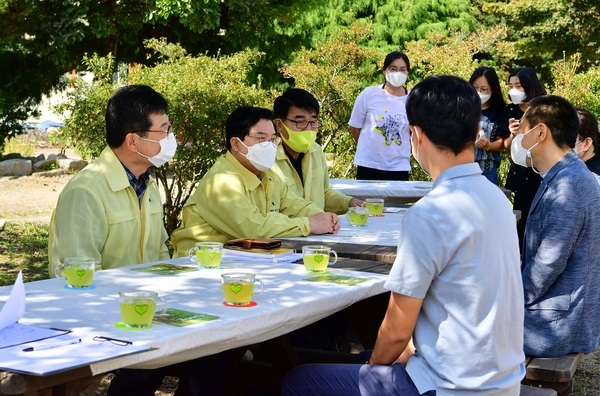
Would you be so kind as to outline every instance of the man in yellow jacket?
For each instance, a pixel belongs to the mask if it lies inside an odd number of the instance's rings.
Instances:
[[[358,199],[347,196],[332,188],[329,183],[328,169],[322,148],[316,141],[316,136],[319,125],[318,117],[320,109],[319,103],[311,93],[299,88],[290,88],[275,100],[274,105],[275,127],[283,143],[278,147],[276,163],[273,169],[286,183],[291,191],[307,200],[314,202],[320,209],[341,214],[346,213],[349,206],[360,206],[364,203]]]
[[[226,122],[226,144],[228,152],[220,157],[199,183],[194,193],[186,203],[182,213],[182,225],[172,233],[171,242],[175,249],[174,257],[187,256],[190,249],[199,241],[226,242],[231,239],[246,237],[261,238],[302,236],[310,234],[336,233],[339,228],[339,220],[334,213],[324,212],[313,203],[294,194],[288,187],[271,169],[274,163],[279,140],[274,129],[272,112],[267,109],[245,106],[232,111]]]
[[[131,85],[118,89],[109,100],[105,117],[106,121],[105,137],[108,145],[99,156],[68,183],[60,194],[49,228],[49,274],[54,277],[54,268],[66,257],[83,256],[96,259],[96,270],[113,268],[154,261],[169,259],[168,249],[165,244],[168,236],[163,224],[163,213],[161,199],[156,181],[149,171],[150,166],[160,166],[173,158],[177,145],[167,114],[167,101],[149,86]]]

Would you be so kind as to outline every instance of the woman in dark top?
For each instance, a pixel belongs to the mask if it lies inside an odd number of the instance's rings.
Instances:
[[[587,110],[580,108],[576,108],[580,124],[578,134],[578,139],[574,148],[575,152],[584,162],[589,170],[594,174],[600,184],[600,158],[595,154],[600,153],[599,130],[598,122],[595,116]]]
[[[483,66],[476,69],[473,73],[469,81],[478,93],[481,100],[482,117],[480,121],[480,130],[479,135],[475,143],[475,160],[480,166],[483,175],[494,184],[498,184],[498,170],[501,158],[500,152],[504,146],[503,141],[508,137],[509,133],[506,120],[503,119],[503,113],[506,106],[501,90],[499,80],[497,74],[493,68]]]
[[[503,119],[507,121],[510,134],[504,142],[505,147],[510,150],[511,145],[519,129],[519,121],[527,108],[530,100],[538,96],[545,95],[546,91],[540,82],[534,70],[528,67],[514,69],[509,76],[509,97],[512,103],[508,104],[505,109]],[[534,171],[532,167],[523,167],[512,162],[507,177],[505,187],[514,193],[513,209],[521,211],[521,219],[517,225],[520,249],[522,249],[522,243],[530,207],[543,177]]]

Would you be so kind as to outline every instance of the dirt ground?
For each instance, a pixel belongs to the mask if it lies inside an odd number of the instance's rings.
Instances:
[[[8,221],[37,222],[49,222],[57,201],[58,196],[64,187],[73,175],[63,170],[57,169],[52,171],[34,172],[31,176],[9,177],[0,177],[0,217]],[[34,151],[35,156],[42,154],[46,156],[59,153],[59,148],[39,148]],[[68,158],[79,158],[74,152],[67,150],[66,154]]]

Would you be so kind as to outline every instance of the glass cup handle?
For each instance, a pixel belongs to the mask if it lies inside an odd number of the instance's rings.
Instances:
[[[160,316],[164,315],[167,309],[166,299],[165,301],[165,299],[161,297],[157,297],[156,300],[161,302],[163,306],[163,308],[161,312],[159,314],[155,313],[155,316]]]
[[[332,263],[329,263],[329,265],[335,264],[336,263],[338,258],[337,255],[336,251],[332,250],[330,250],[330,255],[332,254],[334,255],[334,259]]]
[[[199,251],[198,247],[194,247],[189,250],[189,259],[193,262],[198,262],[197,258],[195,254],[198,249]]]
[[[253,296],[257,296],[261,295],[264,290],[264,284],[260,279],[256,278],[255,281],[255,285],[257,281],[260,285],[260,292],[258,294],[255,292],[254,291]]]
[[[66,279],[64,275],[62,276],[59,275],[60,270],[64,268],[64,264],[60,264],[56,266],[54,272],[55,277],[58,278]]]

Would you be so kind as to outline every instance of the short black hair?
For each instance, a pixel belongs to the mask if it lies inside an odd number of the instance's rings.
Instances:
[[[108,145],[112,148],[116,148],[122,145],[127,134],[131,132],[142,132],[147,130],[151,127],[152,123],[149,116],[153,114],[166,114],[168,110],[168,104],[164,97],[159,93],[150,87],[145,85],[129,85],[118,88],[108,101],[105,117],[106,128],[105,131],[105,137]]]
[[[456,76],[442,75],[428,77],[416,85],[409,95],[406,106],[409,124],[420,127],[434,145],[441,150],[450,150],[456,155],[469,147],[473,147],[481,115],[481,102],[477,93],[470,83]]]
[[[494,109],[496,111],[502,111],[506,105],[502,92],[498,76],[496,72],[493,68],[485,66],[481,66],[474,71],[469,81],[472,84],[478,78],[482,76],[486,79],[492,91],[491,97],[488,102],[490,108]]]
[[[386,70],[389,67],[391,63],[398,59],[403,59],[406,64],[408,70],[410,73],[410,62],[408,57],[404,52],[400,51],[393,51],[389,53],[388,53],[384,60],[383,66],[382,70]]]
[[[576,109],[568,100],[562,97],[554,95],[543,95],[535,98],[529,102],[529,106],[524,116],[529,123],[529,126],[532,128],[541,123],[543,123],[548,126],[555,142],[560,147],[566,147],[573,148],[576,142],[579,128],[579,121]]]
[[[282,119],[286,118],[292,106],[300,108],[309,111],[314,111],[318,117],[320,110],[320,106],[318,101],[312,94],[305,90],[300,88],[289,88],[280,96],[275,99],[273,109],[274,117],[278,119]]]
[[[583,139],[590,138],[592,139],[595,154],[599,154],[600,150],[599,133],[600,135],[598,121],[594,114],[585,109],[581,108],[576,108],[577,113],[580,124],[578,132],[578,135],[582,137]]]
[[[519,82],[524,91],[526,95],[525,99],[522,101],[527,102],[534,98],[542,95],[546,95],[546,91],[539,79],[537,75],[533,69],[529,67],[522,67],[514,70],[510,73],[509,78],[515,76],[519,77]]]
[[[234,110],[227,118],[225,127],[226,143],[227,150],[231,150],[231,144],[230,142],[231,138],[236,137],[242,140],[248,135],[250,128],[258,123],[262,119],[273,121],[273,114],[271,110],[264,108],[249,106],[242,106]]]

